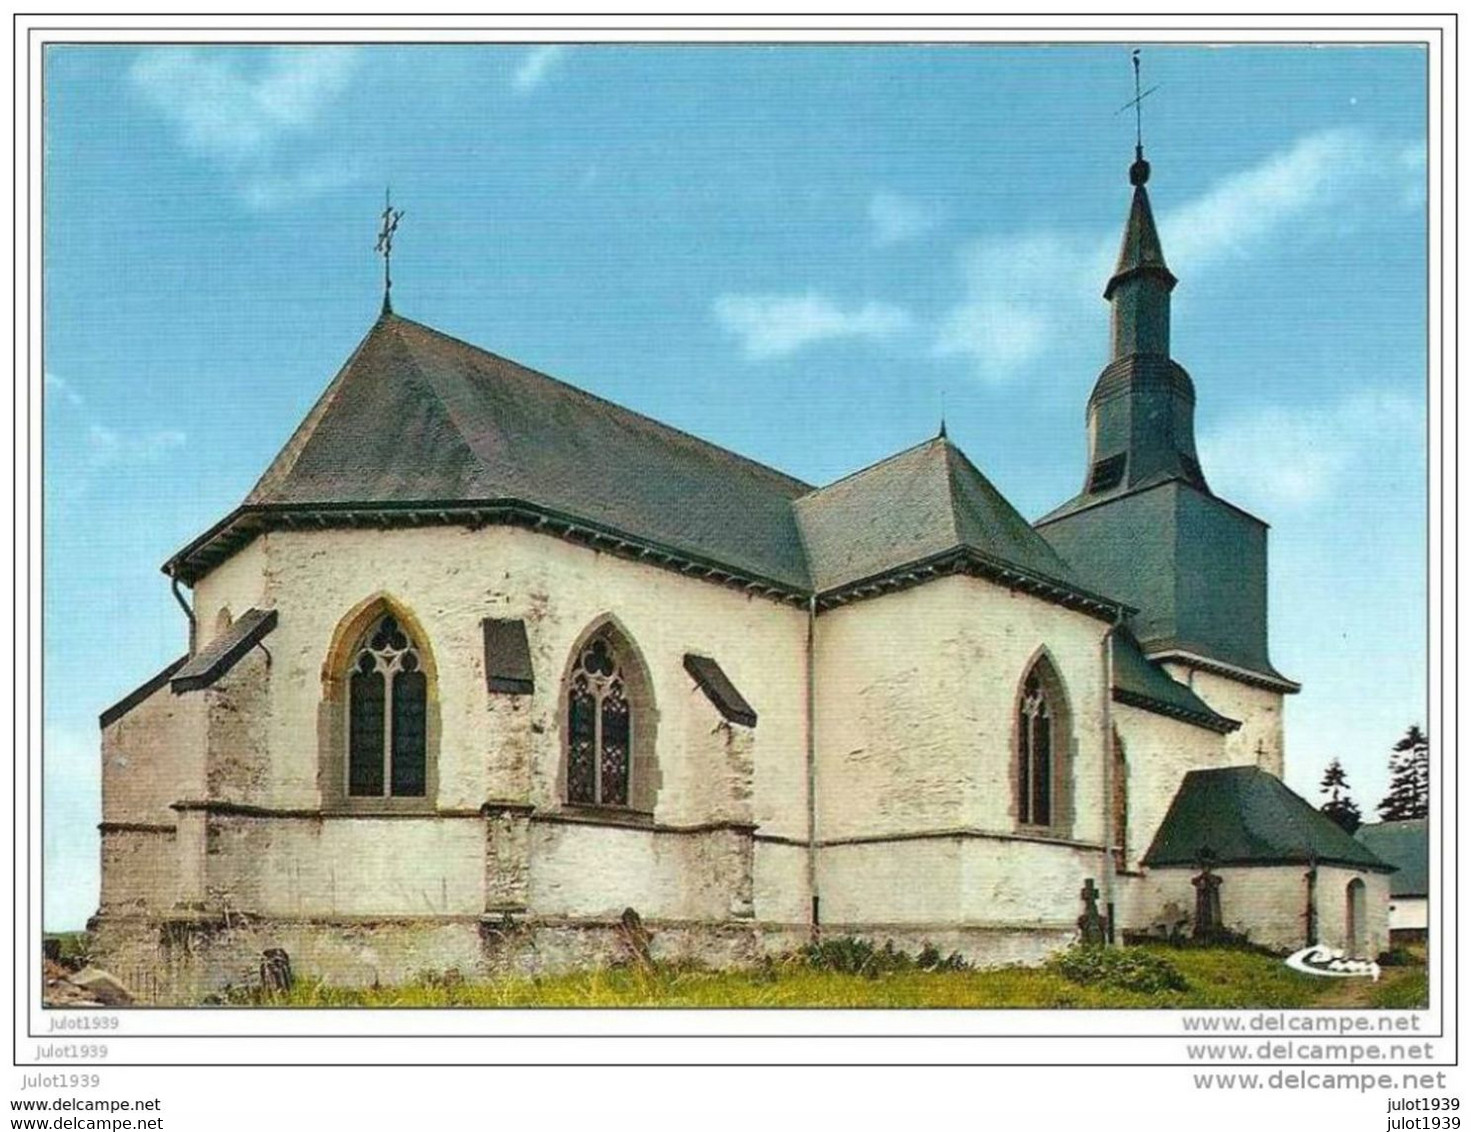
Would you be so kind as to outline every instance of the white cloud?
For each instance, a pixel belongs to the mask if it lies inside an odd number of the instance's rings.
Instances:
[[[1311,135],[1253,167],[1222,179],[1199,197],[1157,215],[1167,259],[1177,275],[1197,277],[1221,264],[1266,250],[1296,222],[1317,235],[1337,232],[1356,215],[1351,207],[1378,198],[1386,187],[1403,202],[1421,177],[1415,166],[1415,148],[1406,149],[1398,161],[1380,161],[1376,140],[1359,130],[1333,130]],[[1003,381],[1024,366],[1078,340],[1074,328],[1097,323],[1096,299],[1111,271],[1118,244],[1119,231],[1040,230],[973,241],[959,252],[963,296],[937,320],[933,344],[936,355],[972,358],[982,378]]]
[[[1085,314],[1083,304],[1098,290],[1109,271],[1109,247],[1098,238],[1054,231],[1040,231],[1019,236],[977,240],[964,249],[960,258],[965,296],[940,317],[934,339],[934,352],[941,357],[964,356],[974,360],[982,377],[992,380],[1005,378],[1070,336],[1069,322],[1078,325]]]
[[[47,390],[55,390],[55,394],[61,396],[72,406],[79,407],[85,403],[82,395],[69,381],[50,371],[45,371],[44,376],[44,385]]]
[[[1202,435],[1199,442],[1202,465],[1207,469],[1213,489],[1223,496],[1240,500],[1246,505],[1274,509],[1290,509],[1316,504],[1340,492],[1353,469],[1365,465],[1383,468],[1386,452],[1419,453],[1423,451],[1424,407],[1403,392],[1371,388],[1351,394],[1334,406],[1297,409],[1270,406],[1226,421]]]
[[[268,188],[293,185],[297,197],[334,186],[281,169],[283,144],[312,135],[319,127],[326,112],[349,88],[362,59],[359,49],[345,46],[306,46],[207,52],[189,47],[153,48],[139,55],[130,71],[133,84],[177,129],[185,147],[218,163],[234,175],[246,203],[278,203],[287,197]]]
[[[550,44],[536,47],[528,51],[511,76],[512,86],[519,92],[528,92],[540,85],[563,60],[568,50],[564,45]]]
[[[186,434],[179,430],[164,429],[141,432],[124,432],[94,422],[87,432],[87,462],[92,469],[155,464],[165,459],[169,453],[184,446],[187,440]]]
[[[243,199],[254,209],[266,210],[349,185],[361,179],[363,168],[361,161],[352,160],[344,161],[333,159],[280,174],[264,173],[252,178],[242,188]]]
[[[1308,212],[1334,205],[1354,183],[1373,175],[1375,163],[1368,137],[1359,130],[1339,129],[1311,135],[1248,170],[1224,178],[1202,196],[1162,215],[1160,225],[1167,256],[1178,270],[1203,269],[1222,259],[1244,256],[1260,246],[1287,222]]]
[[[803,294],[723,295],[714,302],[714,315],[723,328],[738,338],[747,357],[755,360],[788,356],[812,344],[847,338],[885,339],[903,331],[912,324],[912,318],[905,309],[886,303],[872,301],[846,309],[824,295],[810,292]]]
[[[869,200],[868,215],[874,244],[879,247],[886,247],[917,239],[934,229],[940,221],[939,210],[931,206],[891,192],[878,191]]]

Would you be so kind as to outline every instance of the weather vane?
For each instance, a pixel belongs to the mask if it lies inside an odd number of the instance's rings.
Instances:
[[[1144,98],[1158,90],[1159,83],[1141,92],[1141,69],[1140,50],[1135,48],[1131,56],[1134,74],[1135,97],[1118,109],[1116,115],[1132,107],[1135,111],[1136,123],[1136,160],[1130,171],[1131,184],[1141,185],[1148,179],[1149,167],[1143,156],[1142,137],[1142,111],[1141,104]]]
[[[375,251],[384,257],[384,284],[383,313],[391,313],[391,256],[393,239],[400,221],[404,214],[402,210],[394,210],[391,205],[390,189],[385,188],[385,208],[381,217],[381,225],[376,244]]]

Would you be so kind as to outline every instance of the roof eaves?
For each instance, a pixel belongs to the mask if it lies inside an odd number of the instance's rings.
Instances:
[[[1196,712],[1150,696],[1115,686],[1112,695],[1113,701],[1189,723],[1220,734],[1226,734],[1237,730],[1242,726],[1242,722],[1212,712],[1208,713]]]
[[[1168,662],[1172,661],[1215,674],[1229,677],[1248,684],[1288,694],[1295,694],[1301,691],[1301,683],[1291,680],[1272,670],[1264,672],[1225,662],[1167,643],[1162,646],[1153,643],[1145,655],[1151,662]]]
[[[1112,620],[1137,612],[1133,607],[1074,585],[1009,563],[968,546],[959,546],[818,592],[816,596],[819,609],[831,608],[854,600],[909,587],[942,576],[965,572],[968,566],[981,575],[1008,587],[1031,593],[1053,603],[1080,610],[1091,616]]]
[[[497,523],[524,526],[703,579],[731,584],[766,597],[806,600],[810,586],[776,578],[521,500],[501,499],[362,503],[347,502],[244,505],[175,555],[164,566],[164,572],[192,585],[216,564],[208,553],[211,542],[232,537],[231,526],[252,525],[245,541],[267,530],[337,528],[376,525],[381,526],[462,525],[474,528]]]

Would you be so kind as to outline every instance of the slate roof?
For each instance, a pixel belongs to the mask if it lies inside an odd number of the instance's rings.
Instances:
[[[700,689],[725,719],[749,727],[755,727],[758,719],[757,713],[737,688],[715,659],[697,654],[687,653],[684,658],[684,667]]]
[[[546,524],[571,538],[576,527],[595,544],[695,573],[794,599],[818,596],[948,554],[947,568],[980,572],[1102,617],[1120,604],[1083,587],[1058,555],[954,446],[941,437],[820,489],[396,314],[382,315],[244,501],[243,505],[166,562],[164,572],[192,583],[262,531],[278,526],[510,521]]]
[[[173,692],[182,693],[208,688],[229,672],[244,656],[274,630],[278,621],[278,611],[251,608],[230,626],[192,656],[171,677],[170,684]]]
[[[1428,821],[1423,818],[1367,824],[1360,827],[1355,834],[1356,839],[1369,848],[1377,857],[1399,868],[1390,881],[1390,895],[1398,897],[1427,897],[1429,888],[1428,869]]]
[[[1240,722],[1221,715],[1214,711],[1187,686],[1176,680],[1160,666],[1146,657],[1137,640],[1127,629],[1120,628],[1115,635],[1113,657],[1113,697],[1116,701],[1180,719],[1222,733],[1233,731],[1240,727]]]
[[[808,577],[789,501],[811,489],[802,482],[518,364],[407,319],[389,313],[378,321],[247,498],[246,505],[521,500],[720,562],[790,586],[806,587]]]
[[[1210,848],[1216,865],[1319,864],[1339,864],[1387,873],[1395,869],[1268,772],[1252,765],[1193,771],[1187,773],[1143,861],[1148,867],[1196,866],[1201,847]]]
[[[1117,285],[1135,273],[1144,270],[1152,270],[1168,278],[1172,286],[1176,280],[1166,265],[1161,243],[1146,190],[1143,184],[1136,184],[1115,270],[1104,292],[1105,299],[1110,298]]]
[[[1030,573],[1081,590],[1081,586],[1066,563],[948,439],[939,436],[799,498],[794,506],[818,592],[827,591],[950,551],[969,550]]]

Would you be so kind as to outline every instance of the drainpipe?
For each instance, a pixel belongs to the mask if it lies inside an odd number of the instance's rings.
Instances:
[[[183,611],[189,623],[188,648],[189,655],[193,656],[196,650],[197,624],[195,613],[181,593],[180,582],[177,574],[171,574],[171,588],[175,599]]]
[[[1109,947],[1115,945],[1115,862],[1114,845],[1117,833],[1114,827],[1113,786],[1114,740],[1111,708],[1113,685],[1113,649],[1115,634],[1122,623],[1123,611],[1116,611],[1115,620],[1106,632],[1101,645],[1103,680],[1102,726],[1103,730],[1102,785],[1103,848],[1102,877],[1103,896],[1107,917],[1106,943]]]
[[[817,875],[816,804],[815,700],[815,634],[816,598],[815,594],[809,598],[808,609],[806,651],[806,726],[805,731],[807,786],[807,876],[810,898],[810,934],[815,942],[820,936],[820,906]]]

